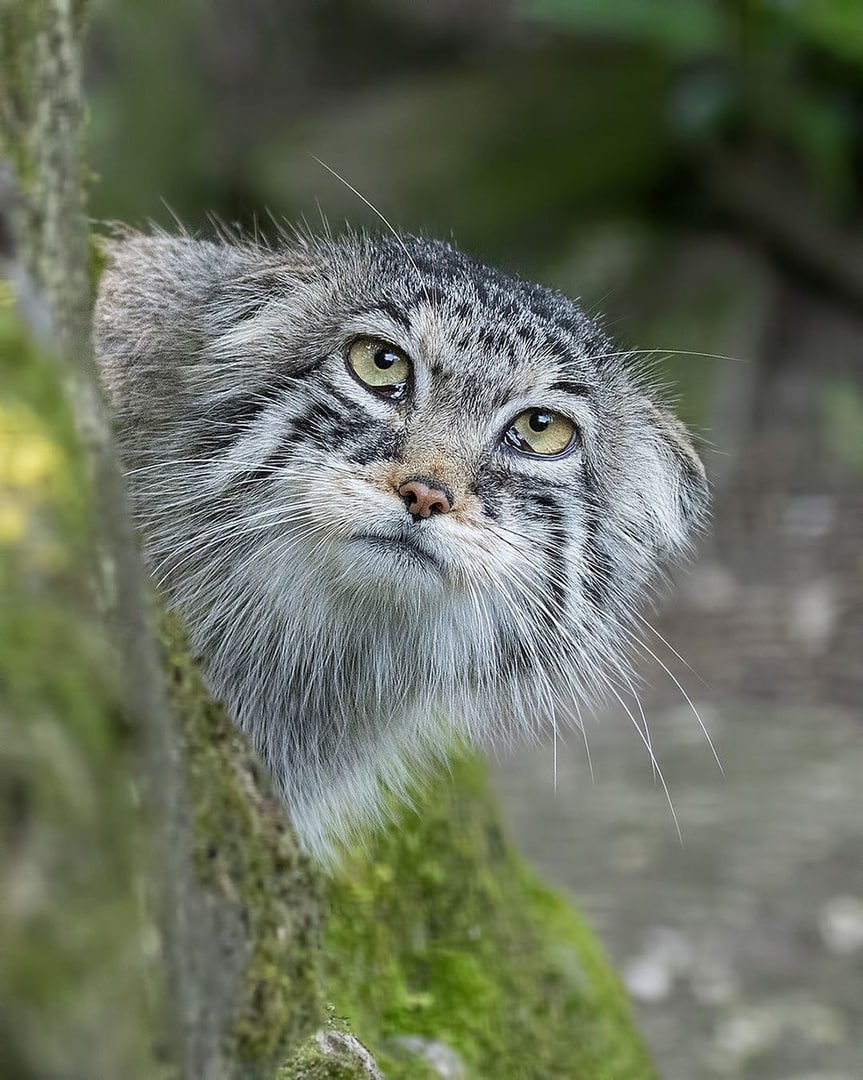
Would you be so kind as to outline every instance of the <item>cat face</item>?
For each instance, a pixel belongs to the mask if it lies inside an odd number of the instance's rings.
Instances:
[[[448,245],[425,240],[355,237],[272,250],[163,237],[134,237],[114,245],[97,310],[97,353],[118,420],[133,499],[155,575],[185,616],[217,690],[265,754],[312,847],[378,779],[398,787],[400,771],[442,733],[428,717],[446,714],[452,727],[482,739],[511,724],[540,721],[551,701],[576,702],[615,679],[638,597],[665,558],[682,548],[706,501],[705,475],[681,424],[654,401],[598,327],[566,297],[474,262]],[[348,780],[334,781],[328,752],[347,762]]]

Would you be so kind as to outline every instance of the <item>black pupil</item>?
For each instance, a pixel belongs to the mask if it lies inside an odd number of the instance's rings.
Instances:
[[[384,348],[379,348],[374,355],[374,363],[377,368],[384,371],[392,367],[398,358],[397,354]]]
[[[551,425],[553,418],[552,414],[541,412],[532,413],[528,422],[530,429],[537,433],[542,433]]]

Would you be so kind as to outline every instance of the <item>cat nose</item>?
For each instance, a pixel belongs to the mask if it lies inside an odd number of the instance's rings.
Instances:
[[[397,489],[398,493],[403,499],[409,513],[415,517],[427,518],[437,513],[449,513],[453,508],[454,501],[451,493],[447,487],[429,478],[421,477],[413,477],[402,483]]]

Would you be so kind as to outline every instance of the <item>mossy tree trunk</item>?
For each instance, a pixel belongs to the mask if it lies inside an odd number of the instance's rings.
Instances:
[[[2,493],[0,645],[0,785],[4,842],[0,847],[4,888],[0,920],[0,943],[6,987],[0,1041],[3,1075],[34,1077],[151,1075],[151,1032],[159,1023],[160,988],[148,961],[148,926],[139,895],[147,838],[134,797],[134,752],[122,707],[123,687],[104,620],[108,608],[131,607],[130,639],[142,609],[131,578],[131,547],[111,533],[122,518],[115,514],[97,534],[93,527],[119,488],[110,470],[107,432],[93,387],[88,354],[89,310],[88,257],[79,150],[81,110],[75,16],[68,4],[6,2],[0,10],[0,107],[4,155],[12,171],[3,177],[2,266],[16,293],[3,295],[0,489]],[[150,705],[149,694],[138,703],[139,718]]]
[[[0,111],[3,153],[12,171],[4,175],[0,258],[12,288],[2,309],[3,378],[0,405],[0,689],[3,893],[0,909],[0,951],[9,985],[0,1034],[2,1076],[153,1078],[160,1066],[188,1077],[267,1076],[319,1023],[316,889],[286,821],[243,743],[200,687],[182,647],[172,640],[167,691],[110,431],[97,387],[90,346],[91,274],[81,155],[80,6],[65,0],[7,0],[0,9]],[[159,912],[157,933],[148,911]]]

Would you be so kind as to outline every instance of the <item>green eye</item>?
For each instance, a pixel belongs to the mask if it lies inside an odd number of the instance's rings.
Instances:
[[[523,453],[545,456],[557,456],[562,454],[573,445],[577,436],[576,425],[566,417],[546,409],[531,409],[525,411],[516,418],[503,437],[504,444]]]
[[[405,391],[411,371],[411,363],[405,354],[394,346],[378,339],[368,338],[358,338],[350,347],[348,354],[348,365],[358,380],[375,392],[387,397],[398,399]]]

